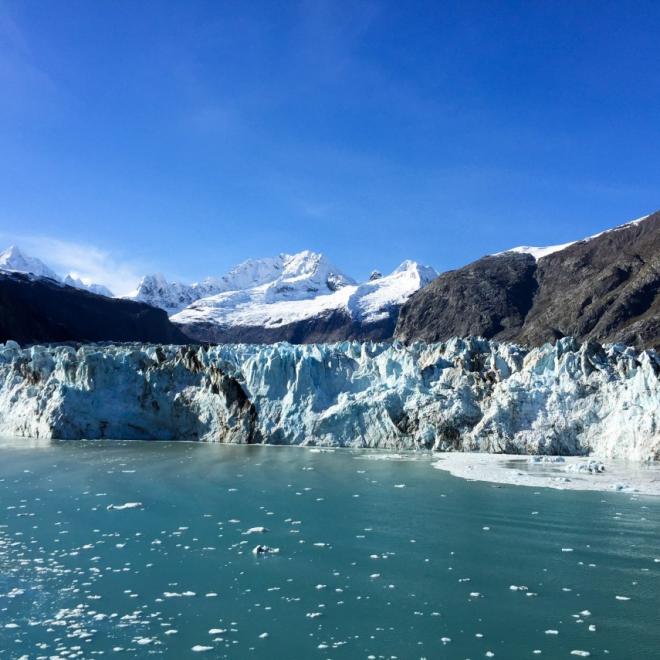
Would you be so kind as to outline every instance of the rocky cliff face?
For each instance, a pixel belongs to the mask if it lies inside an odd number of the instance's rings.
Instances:
[[[114,299],[61,284],[53,280],[16,273],[0,273],[0,342],[10,339],[25,343],[50,342],[69,342],[128,341],[182,343],[191,342],[169,320],[165,312],[143,303]]]
[[[430,342],[444,340],[452,336],[480,335],[489,338],[515,341],[534,346],[566,336],[574,336],[581,340],[628,343],[641,348],[660,348],[660,212],[642,220],[569,245],[536,258],[530,253],[512,251],[483,258],[463,268],[445,273],[410,298],[399,314],[395,337],[408,342],[420,339]]]
[[[0,346],[0,434],[62,438],[189,439],[241,443],[261,442],[285,444],[556,454],[588,454],[635,459],[660,459],[660,359],[654,351],[640,352],[618,345],[604,347],[591,341],[580,346],[571,338],[528,351],[516,345],[471,338],[430,345],[377,344],[349,342],[333,345],[226,345],[209,348],[141,345],[73,348]]]

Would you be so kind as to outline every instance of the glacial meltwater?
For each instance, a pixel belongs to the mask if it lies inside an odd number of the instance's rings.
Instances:
[[[39,442],[22,439],[0,442],[0,658],[185,657],[290,659],[383,658],[656,658],[660,656],[660,500],[628,494],[548,490],[463,481],[432,467],[432,458],[425,455],[277,447],[145,442]]]

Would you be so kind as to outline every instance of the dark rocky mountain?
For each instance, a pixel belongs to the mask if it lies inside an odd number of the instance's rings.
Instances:
[[[462,268],[445,273],[413,295],[401,309],[394,337],[407,342],[416,340],[441,341],[453,336],[479,335],[488,338],[537,345],[570,335],[582,340],[595,340],[601,342],[622,342],[641,348],[660,348],[660,211],[644,219],[572,244],[537,260],[530,254],[511,252],[485,257]]]
[[[16,273],[0,273],[0,341],[14,340],[22,344],[54,342],[68,342],[127,341],[182,344],[191,342],[168,319],[166,312],[143,303],[110,298],[62,284],[53,280]]]
[[[232,325],[222,325],[210,322],[205,323],[176,324],[185,335],[198,342],[207,343],[243,343],[256,344],[286,341],[293,344],[328,343],[350,340],[369,341],[386,341],[392,338],[398,313],[398,308],[393,308],[387,317],[377,322],[368,323],[354,319],[342,310],[333,310],[321,315],[275,327]]]

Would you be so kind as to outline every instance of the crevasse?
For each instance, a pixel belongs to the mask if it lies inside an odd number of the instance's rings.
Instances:
[[[639,352],[621,345],[578,344],[569,338],[531,350],[515,345],[468,337],[437,344],[399,344],[346,342],[332,345],[221,345],[216,347],[135,345],[39,346],[21,349],[14,341],[0,346],[0,434],[67,439],[90,438],[197,440],[237,443],[263,443],[549,454],[590,454],[638,460],[660,459],[660,359],[654,351]]]

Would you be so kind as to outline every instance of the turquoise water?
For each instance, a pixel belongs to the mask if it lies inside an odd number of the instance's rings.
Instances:
[[[182,443],[99,442],[33,443],[23,440],[0,445],[0,658],[104,657],[331,658],[570,658],[572,651],[584,651],[597,658],[659,658],[660,639],[660,504],[658,500],[624,495],[503,487],[463,481],[430,467],[430,460],[389,460],[386,455],[346,451],[318,452],[298,448],[243,447]],[[279,548],[279,553],[255,557],[251,551],[258,542]],[[133,502],[141,507],[109,510],[108,506]],[[254,526],[266,526],[266,534],[243,534]]]

